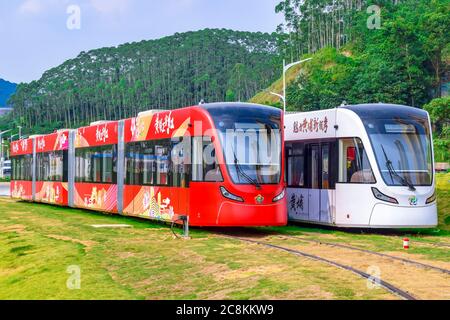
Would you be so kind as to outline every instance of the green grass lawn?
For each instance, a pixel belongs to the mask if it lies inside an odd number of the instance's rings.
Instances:
[[[450,231],[450,173],[441,173],[436,175],[437,187],[437,200],[439,216],[439,226],[438,226],[441,230],[445,230]]]
[[[0,198],[0,299],[395,299],[396,297],[382,289],[368,289],[365,281],[351,273],[318,262],[235,240],[226,239],[201,229],[191,229],[192,240],[174,239],[167,226],[146,221],[38,204],[32,204]],[[66,284],[71,275],[67,271],[69,266],[78,266],[81,271],[81,289],[69,290]],[[91,224],[124,224],[130,224],[132,228],[116,229],[94,229]]]
[[[314,261],[258,246],[224,238],[203,229],[191,229],[192,240],[175,239],[166,225],[124,217],[106,215],[87,211],[14,201],[7,198],[0,198],[0,299],[391,299],[395,297],[381,289],[369,290],[365,281],[351,273]],[[282,228],[262,228],[263,232],[273,230],[308,238],[344,242],[352,245],[383,252],[400,252],[431,261],[450,262],[449,248],[414,245],[420,242],[450,242],[449,215],[449,184],[450,174],[440,174],[438,180],[439,228],[426,231],[404,230],[386,234],[372,233],[310,227],[289,226]],[[67,271],[70,266],[78,266],[81,271],[81,289],[69,290],[66,284],[71,275]],[[116,229],[94,229],[92,224],[128,224],[132,228]],[[406,253],[402,248],[402,238],[405,234],[412,238],[412,248]]]

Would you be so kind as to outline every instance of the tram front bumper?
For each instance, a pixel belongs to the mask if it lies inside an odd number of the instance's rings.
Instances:
[[[428,206],[414,207],[408,207],[391,205],[378,203],[373,208],[370,220],[370,227],[387,228],[432,228],[437,226],[438,222],[436,202]]]
[[[221,205],[217,216],[216,225],[221,226],[283,226],[287,224],[287,216],[285,207],[286,205],[285,200],[276,203],[263,205],[258,205],[244,204],[228,201],[223,202]]]

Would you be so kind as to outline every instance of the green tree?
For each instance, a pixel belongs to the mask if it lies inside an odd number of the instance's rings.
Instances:
[[[447,97],[434,99],[429,103],[423,106],[424,108],[430,115],[431,120],[435,128],[435,131],[438,136],[443,138],[450,139],[450,98],[448,95]]]

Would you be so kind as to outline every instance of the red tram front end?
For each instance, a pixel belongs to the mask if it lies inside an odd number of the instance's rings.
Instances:
[[[123,214],[167,221],[177,220],[182,216],[188,216],[190,226],[268,226],[285,225],[287,220],[285,209],[286,204],[283,172],[284,158],[282,142],[282,114],[280,110],[264,106],[238,103],[230,104],[209,104],[162,112],[143,112],[136,118],[125,120],[124,129],[125,147],[125,179],[123,199]]]

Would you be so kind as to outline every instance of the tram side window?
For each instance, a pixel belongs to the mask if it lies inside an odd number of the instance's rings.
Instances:
[[[115,170],[114,166],[116,161],[114,160],[115,156],[113,148],[106,148],[99,152],[99,153],[102,163],[101,162],[101,167],[99,171],[101,172],[101,177],[100,181],[103,183],[113,183],[114,181]]]
[[[185,187],[189,187],[190,165],[190,139],[184,141],[181,137],[179,140],[166,139],[133,143],[126,144],[125,158],[126,168],[125,185],[131,185],[164,186]]]
[[[125,157],[125,163],[126,169],[125,184],[130,185],[143,185],[142,181],[140,180],[141,174],[140,174],[142,169],[141,166],[141,157],[142,159],[141,150],[141,143],[126,144]]]
[[[288,176],[287,178],[289,187],[305,187],[305,145],[302,143],[294,143],[287,148],[287,158]]]
[[[321,148],[322,174],[321,180],[322,182],[322,189],[331,189],[330,186],[331,179],[330,170],[330,145],[328,144],[322,144]]]
[[[165,140],[161,140],[156,142],[155,146],[156,168],[156,184],[160,186],[169,186],[170,161],[170,155],[169,151],[170,147],[170,141]]]
[[[38,153],[36,157],[36,181],[46,181],[67,182],[68,174],[68,168],[67,151],[56,151],[54,152],[42,153]]]
[[[139,156],[136,160],[135,165],[135,172],[137,172],[139,176],[137,180],[143,185],[154,185],[156,180],[155,178],[156,172],[155,144],[150,141],[142,142],[138,145],[139,149],[138,151]]]
[[[375,180],[371,166],[362,142],[359,138],[339,139],[339,183],[375,183]]]
[[[20,156],[12,157],[12,178],[13,180],[22,181],[32,181],[32,155],[22,155]]]
[[[75,181],[85,183],[94,183],[115,184],[117,179],[117,170],[116,166],[117,160],[117,149],[116,145],[111,145],[109,146],[105,146],[84,148],[76,149],[75,153],[76,163],[76,170]]]
[[[13,180],[19,180],[18,178],[20,174],[19,161],[19,157],[11,157],[11,165],[12,169],[11,178]]]
[[[223,182],[223,177],[220,168],[213,142],[210,137],[193,137],[192,168],[192,181],[201,182]]]
[[[190,138],[181,138],[177,141],[172,141],[171,158],[172,185],[172,186],[177,187],[189,187],[190,173],[190,162],[191,164],[190,155],[190,147],[191,145]]]

